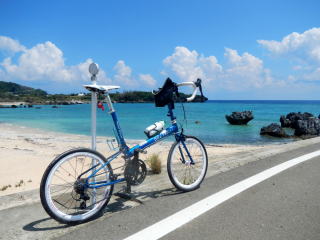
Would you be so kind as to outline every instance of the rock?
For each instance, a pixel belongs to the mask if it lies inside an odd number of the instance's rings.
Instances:
[[[306,120],[298,120],[296,126],[294,134],[295,136],[311,137],[317,136],[320,135],[320,119],[316,118],[310,118]]]
[[[305,113],[297,112],[299,113],[292,112],[284,116],[284,115],[280,117],[281,127],[287,127],[296,129],[297,125],[299,120],[307,120],[310,118],[314,118],[314,115],[310,113],[306,112]]]
[[[11,105],[11,108],[17,108],[17,106],[15,105]]]
[[[291,121],[290,120],[285,117],[287,116],[282,115],[280,118],[281,127],[290,128],[291,126]]]
[[[195,123],[196,124],[200,124],[200,121],[196,120]]]
[[[232,114],[231,115],[227,115],[225,116],[228,122],[233,125],[244,125],[246,124],[253,119],[254,119],[254,117],[252,113],[252,111],[244,111],[242,112],[232,112]]]
[[[58,106],[54,106],[56,105],[52,106],[52,108],[58,108]]]
[[[288,136],[284,130],[279,124],[273,123],[269,125],[261,128],[260,133],[260,135],[267,135],[275,137],[281,137],[283,138],[288,137]]]

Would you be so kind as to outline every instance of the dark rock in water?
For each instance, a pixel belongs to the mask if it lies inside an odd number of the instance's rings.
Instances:
[[[282,115],[280,118],[281,127],[283,127],[290,128],[291,126],[291,121],[290,120],[285,117],[287,116]]]
[[[314,115],[310,113],[306,112],[305,113],[297,112],[299,113],[292,112],[284,116],[284,115],[280,117],[281,126],[283,127],[287,127],[296,129],[297,125],[299,120],[307,120],[310,118],[314,118]]]
[[[34,106],[32,104],[28,104],[28,108],[32,108]]]
[[[320,119],[316,118],[310,118],[306,120],[298,120],[296,126],[294,134],[295,136],[311,137],[317,136],[320,135]]]
[[[52,108],[58,108],[58,106],[52,106]]]
[[[200,124],[200,121],[196,120],[195,123],[196,124]]]
[[[17,106],[15,105],[11,105],[11,108],[17,108]]]
[[[232,114],[231,115],[227,115],[225,116],[228,122],[233,125],[244,125],[246,124],[253,119],[254,119],[254,117],[252,113],[252,111],[244,111],[242,112],[232,112]]]
[[[279,124],[273,123],[269,125],[261,128],[260,133],[260,135],[267,135],[275,137],[284,137],[282,138],[288,137],[288,136],[284,130]]]

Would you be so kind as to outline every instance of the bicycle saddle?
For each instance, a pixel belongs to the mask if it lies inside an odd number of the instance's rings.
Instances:
[[[101,85],[93,84],[91,85],[83,85],[87,90],[95,92],[107,92],[111,90],[118,89],[121,87],[119,86],[105,85]]]

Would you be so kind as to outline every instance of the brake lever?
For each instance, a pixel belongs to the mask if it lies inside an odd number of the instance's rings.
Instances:
[[[196,82],[195,81],[195,85],[199,88],[201,96],[201,102],[204,102],[205,100],[205,98],[203,94],[201,82],[202,82],[202,80],[198,78]]]
[[[199,88],[201,96],[201,102],[204,102],[205,101],[205,97],[204,97],[201,84],[200,83]]]

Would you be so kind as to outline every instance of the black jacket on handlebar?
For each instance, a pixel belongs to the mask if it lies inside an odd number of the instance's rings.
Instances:
[[[169,104],[172,104],[172,106],[174,105],[173,94],[175,91],[177,94],[178,90],[178,89],[175,83],[169,78],[167,78],[162,88],[158,89],[160,90],[156,92],[155,91],[153,92],[155,100],[155,103],[156,107],[163,107]]]

